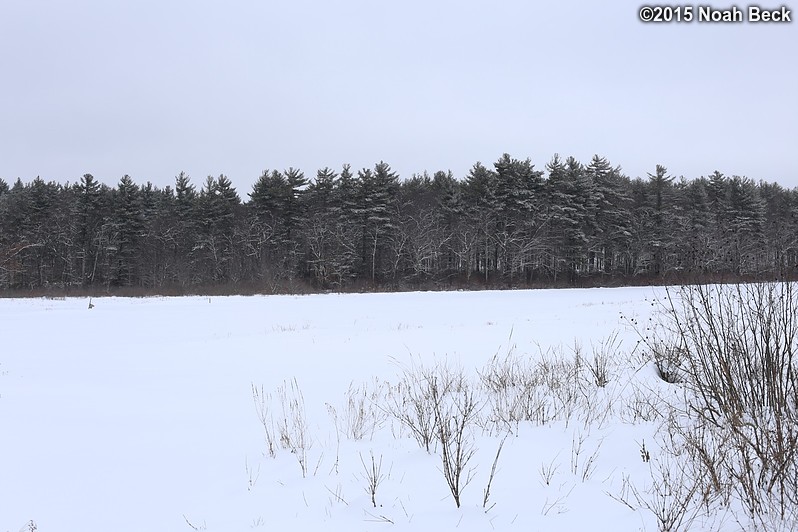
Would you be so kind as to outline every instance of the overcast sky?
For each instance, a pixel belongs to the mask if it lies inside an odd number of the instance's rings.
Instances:
[[[555,152],[587,161],[598,153],[633,177],[642,177],[662,163],[673,175],[694,178],[717,170],[798,187],[798,24],[642,24],[638,19],[639,2],[564,1],[541,3],[528,1],[236,0],[219,1],[1,0],[0,15],[0,176],[10,183],[18,177],[75,182],[86,172],[113,186],[126,173],[137,181],[169,186],[180,171],[186,171],[199,186],[207,175],[227,174],[243,198],[264,169],[298,167],[311,177],[320,167],[350,163],[356,169],[384,160],[403,176],[449,168],[461,178],[477,160],[491,165],[504,151],[544,167]]]

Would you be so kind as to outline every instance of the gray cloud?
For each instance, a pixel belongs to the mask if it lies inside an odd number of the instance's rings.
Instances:
[[[0,6],[0,101],[4,102],[0,127],[0,176],[6,180],[42,178],[74,181],[86,171],[113,185],[123,173],[164,186],[184,169],[198,182],[206,175],[227,174],[243,195],[264,168],[301,167],[310,176],[320,167],[351,163],[356,169],[384,159],[403,175],[449,168],[462,177],[474,162],[492,163],[503,152],[530,158],[541,168],[555,152],[585,160],[599,152],[635,178],[664,163],[673,174],[693,178],[716,170],[798,186],[794,151],[798,141],[796,25],[641,24],[636,17],[639,4],[574,1],[541,6],[526,2],[383,2],[348,0],[322,2],[98,1],[55,2],[10,0]]]

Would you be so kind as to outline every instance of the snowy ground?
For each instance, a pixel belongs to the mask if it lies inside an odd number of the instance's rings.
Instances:
[[[638,338],[621,316],[636,316],[644,324],[662,288],[605,289],[259,297],[96,298],[90,311],[86,299],[0,299],[0,531],[129,531],[329,530],[657,530],[656,517],[625,490],[631,482],[643,496],[656,476],[658,422],[643,412],[649,399],[671,393],[634,345]],[[441,471],[439,448],[428,454],[386,410],[388,405],[365,402],[376,422],[359,441],[347,436],[349,389],[365,383],[368,394],[398,383],[407,369],[437,363],[460,367],[475,382],[494,355],[534,361],[552,345],[565,357],[579,344],[587,356],[616,330],[621,346],[613,350],[609,384],[601,389],[585,378],[582,409],[543,423],[524,422],[502,430],[486,422],[468,429],[475,455],[467,466],[473,480],[463,489],[461,509],[456,508]],[[270,458],[253,398],[253,384],[271,398],[268,405],[276,423],[280,421],[279,387],[288,391],[294,379],[303,397],[307,432],[305,476],[296,453],[278,447]],[[375,508],[366,489],[371,457],[382,464]],[[506,435],[486,505],[484,494],[499,444]],[[490,400],[480,394],[481,418],[489,418]],[[651,463],[641,460],[643,443],[652,454]]]

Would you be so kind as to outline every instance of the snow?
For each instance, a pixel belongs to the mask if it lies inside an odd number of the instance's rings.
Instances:
[[[630,415],[631,398],[667,396],[672,386],[660,381],[635,345],[637,338],[622,315],[646,320],[663,288],[607,289],[243,297],[95,298],[91,310],[86,299],[0,299],[0,530],[162,531],[191,530],[227,531],[299,529],[356,530],[657,530],[654,514],[637,504],[634,510],[617,500],[628,477],[642,494],[651,483],[659,423]],[[579,344],[586,354],[616,330],[622,347],[613,353],[610,384],[590,390],[587,410],[543,424],[523,422],[510,432],[473,427],[474,458],[467,464],[474,477],[463,491],[463,506],[457,509],[443,477],[438,449],[429,454],[380,406],[381,426],[359,441],[348,439],[337,430],[332,410],[343,425],[350,386],[398,383],[407,369],[437,363],[458,366],[473,380],[495,355],[535,360],[553,346],[566,356]],[[251,387],[271,396],[271,412],[279,418],[278,389],[295,381],[304,401],[308,430],[307,471],[304,477],[296,453],[278,448],[275,457],[269,456]],[[382,481],[371,504],[364,466],[372,462],[382,460]],[[483,496],[498,447],[506,436],[486,506]],[[653,455],[650,463],[640,459],[643,442]]]

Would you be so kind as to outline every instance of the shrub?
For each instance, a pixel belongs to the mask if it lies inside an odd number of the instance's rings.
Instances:
[[[689,392],[683,430],[694,457],[710,470],[718,492],[732,486],[746,506],[746,511],[753,520],[773,513],[782,519],[789,519],[798,503],[798,392],[795,354],[798,349],[798,292],[792,282],[723,286],[686,286],[676,294],[668,293],[665,318],[667,328],[675,333],[671,344],[684,349],[687,370],[686,385]],[[721,464],[706,458],[723,455]]]

